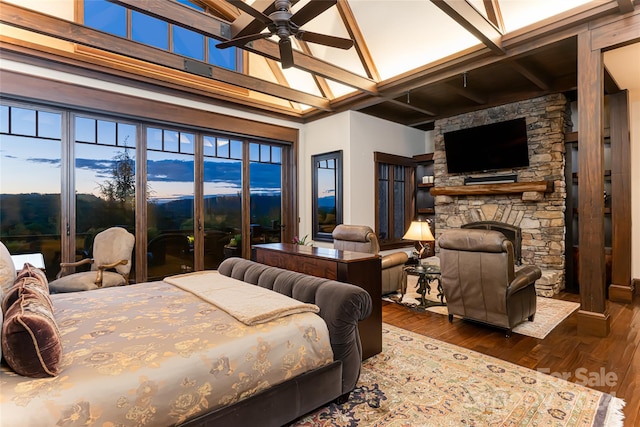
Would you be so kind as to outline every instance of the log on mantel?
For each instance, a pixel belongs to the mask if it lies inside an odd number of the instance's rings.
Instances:
[[[446,195],[451,196],[504,194],[512,194],[530,192],[551,193],[554,187],[553,181],[547,180],[543,181],[506,183],[484,184],[439,187],[435,187],[430,190],[430,195],[435,196]]]

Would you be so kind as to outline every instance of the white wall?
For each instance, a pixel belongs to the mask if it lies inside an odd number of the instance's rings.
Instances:
[[[304,143],[300,155],[300,172],[301,180],[300,187],[305,190],[300,194],[300,235],[311,235],[312,231],[311,155],[343,149],[343,222],[349,224],[368,225],[375,229],[375,183],[374,152],[377,151],[410,157],[414,155],[432,151],[425,151],[428,144],[425,137],[425,132],[356,112],[350,111],[306,124],[304,131]],[[317,246],[331,247],[331,244],[316,242]]]
[[[299,231],[299,236],[312,235],[312,174],[311,155],[343,150],[343,172],[345,177],[349,176],[351,172],[349,161],[349,114],[345,112],[322,119],[305,125],[300,139],[301,141],[299,153],[299,214],[300,218]],[[346,202],[347,196],[351,190],[348,185],[346,178],[343,190],[343,196]],[[345,205],[345,211],[350,208]]]
[[[350,134],[351,154],[350,158],[351,174],[345,176],[345,180],[352,189],[349,196],[345,193],[345,203],[350,204],[349,215],[344,217],[344,223],[368,225],[375,229],[375,184],[374,152],[376,151],[410,157],[417,154],[422,154],[426,152],[425,133],[419,130],[383,120],[357,112],[350,112],[351,122]]]

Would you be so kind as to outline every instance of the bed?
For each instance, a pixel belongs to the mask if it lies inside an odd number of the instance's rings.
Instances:
[[[127,286],[49,296],[61,345],[58,371],[43,378],[28,378],[13,371],[4,361],[0,369],[0,426],[86,425],[138,426],[283,425],[331,401],[344,402],[360,377],[361,349],[356,324],[371,312],[371,299],[367,292],[358,287],[263,265],[239,258],[224,260],[217,272],[208,272]],[[225,306],[224,310],[213,304],[225,291],[234,291],[239,288],[234,303],[241,310],[258,301],[275,306],[265,298],[286,295],[303,304],[294,304],[296,314],[277,315],[261,314],[247,319]],[[222,287],[202,294],[196,287],[220,281]],[[253,290],[268,294],[254,296]]]

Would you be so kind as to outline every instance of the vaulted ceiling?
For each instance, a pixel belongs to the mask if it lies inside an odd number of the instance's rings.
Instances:
[[[20,1],[1,1],[0,15],[3,24],[76,44],[75,54],[84,55],[86,68],[111,68],[112,75],[133,76],[145,83],[161,82],[166,88],[179,88],[202,97],[304,123],[344,110],[353,110],[423,130],[431,129],[436,119],[555,92],[573,93],[577,86],[577,34],[586,23],[605,16],[634,12],[634,0],[332,0],[326,10],[302,26],[303,30],[353,40],[354,47],[344,50],[293,39],[293,67],[282,69],[276,36],[256,40],[243,47],[244,72],[239,73],[215,67],[202,74],[203,68],[139,44],[95,31],[76,23],[48,17],[45,5],[41,13],[20,7]],[[251,33],[252,28],[260,27],[253,16],[236,7],[238,1],[210,0],[190,0],[205,9],[201,12],[172,0],[107,0],[155,16],[223,41]],[[255,9],[269,15],[273,10],[273,0],[245,0]],[[292,14],[315,2],[324,0],[292,0]],[[607,90],[615,91],[618,83],[608,75]],[[149,64],[152,72],[140,73],[139,61]],[[174,70],[173,76],[166,77],[165,68]],[[113,56],[96,56],[97,51]]]

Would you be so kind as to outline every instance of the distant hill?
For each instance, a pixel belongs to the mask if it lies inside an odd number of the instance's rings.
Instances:
[[[60,219],[61,203],[59,194],[31,194],[0,194],[0,233],[4,236],[37,235],[59,235],[61,228]],[[112,202],[108,202],[91,194],[78,194],[76,197],[77,227],[80,233],[86,230],[105,228],[116,224],[133,230],[135,222],[133,206]],[[193,229],[194,202],[192,197],[155,204],[148,204],[148,226],[162,230],[185,230]],[[241,199],[238,195],[208,196],[204,199],[205,221],[209,227],[237,230],[241,228]],[[251,200],[251,222],[270,227],[273,220],[281,221],[281,195],[252,195]]]

